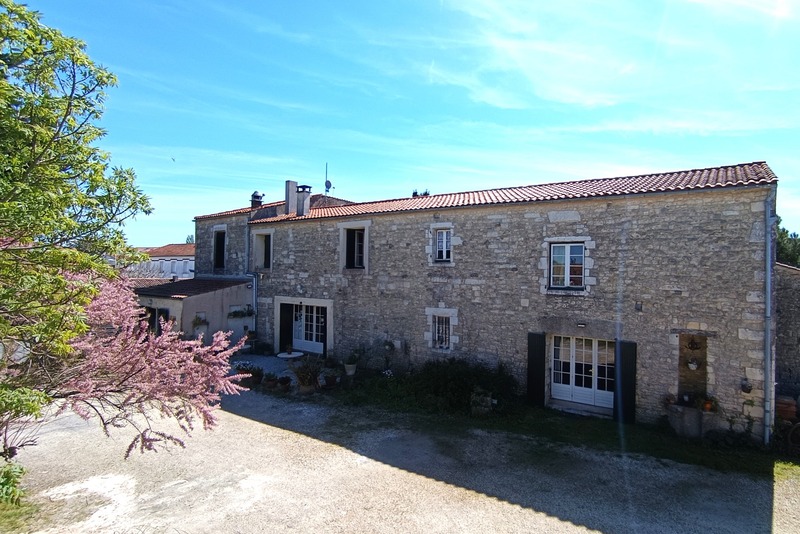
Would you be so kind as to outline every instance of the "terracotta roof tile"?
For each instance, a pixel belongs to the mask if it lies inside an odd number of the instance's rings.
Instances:
[[[195,256],[195,243],[185,243],[183,244],[170,244],[159,247],[148,248],[145,252],[151,257],[172,256]]]
[[[285,204],[285,200],[282,200],[269,203],[265,203],[258,207],[246,207],[210,214],[197,216],[193,219],[198,220],[231,216],[251,213],[251,212],[273,207],[277,208]],[[351,203],[349,201],[321,194],[313,194],[311,197],[311,208],[319,207],[328,200],[336,201],[338,203]]]
[[[406,211],[527,202],[600,197],[684,190],[693,190],[777,183],[777,178],[765,162],[754,162],[729,166],[643,175],[595,179],[436,195],[414,197],[311,209],[308,215],[301,217],[286,215],[251,221],[251,223],[262,223],[337,217],[343,217]]]

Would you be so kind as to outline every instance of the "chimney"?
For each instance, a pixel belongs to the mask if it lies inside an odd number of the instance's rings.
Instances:
[[[287,180],[285,186],[285,209],[284,213],[287,215],[293,215],[296,213],[297,203],[297,182]]]
[[[302,185],[297,187],[296,193],[297,197],[297,216],[303,216],[308,215],[310,210],[310,206],[311,186],[306,185]]]
[[[263,194],[259,194],[259,192],[255,190],[251,196],[251,208],[257,208],[261,206],[262,204]]]

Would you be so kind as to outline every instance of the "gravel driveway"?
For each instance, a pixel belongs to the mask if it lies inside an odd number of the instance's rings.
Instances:
[[[43,507],[34,531],[52,533],[154,533],[369,532],[603,532],[608,533],[689,532],[800,532],[800,480],[771,482],[653,459],[541,443],[532,438],[477,430],[455,434],[420,424],[418,419],[365,409],[342,408],[248,392],[237,397],[226,397],[217,428],[213,432],[196,431],[183,449],[122,458],[128,441],[122,432],[106,438],[97,426],[72,416],[62,417],[44,426],[38,446],[22,450],[20,460],[30,471],[25,480],[30,499]]]

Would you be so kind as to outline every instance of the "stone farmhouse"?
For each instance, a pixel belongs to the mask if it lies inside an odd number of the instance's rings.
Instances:
[[[354,203],[311,193],[310,188],[287,180],[284,198],[268,205],[254,192],[250,207],[196,217],[196,278],[246,278],[252,285],[256,335],[279,350],[289,345],[303,351],[341,356],[358,347],[385,346],[408,365],[452,357],[506,366],[520,381],[529,400],[536,404],[609,416],[625,421],[652,422],[668,413],[674,426],[727,427],[729,420],[768,439],[774,416],[775,341],[774,216],[777,178],[765,162],[755,162],[722,167]],[[691,408],[708,396],[715,399],[720,412],[711,416]]]

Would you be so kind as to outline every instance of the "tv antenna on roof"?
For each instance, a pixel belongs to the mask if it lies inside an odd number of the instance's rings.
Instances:
[[[325,194],[327,195],[333,187],[332,188],[332,184],[328,178],[328,165],[326,161],[325,176]]]

